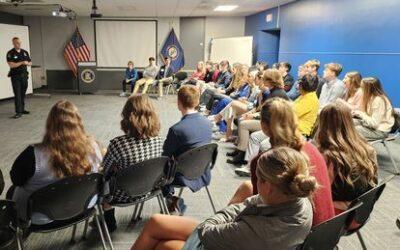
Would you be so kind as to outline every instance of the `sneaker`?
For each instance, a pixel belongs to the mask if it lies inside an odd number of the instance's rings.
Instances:
[[[182,198],[175,196],[170,196],[172,197],[167,197],[166,201],[167,203],[167,207],[170,214],[177,214],[181,216],[183,216],[187,208],[187,207],[184,202],[183,198]]]
[[[122,97],[126,97],[126,93],[124,92],[123,92],[118,96]]]
[[[22,113],[17,113],[13,116],[12,117],[12,118],[17,119],[21,117],[22,117]]]
[[[214,123],[213,122],[212,132],[219,132],[220,129],[219,126]]]
[[[210,120],[210,121],[214,121],[215,115],[211,115],[206,118]]]
[[[22,111],[22,114],[30,114],[30,112],[26,110]]]
[[[225,133],[219,132],[215,132],[214,134],[213,132],[212,139],[217,140],[219,140],[225,137]]]
[[[207,110],[205,105],[199,105],[199,111],[202,112],[206,111]]]
[[[251,176],[251,172],[249,166],[246,165],[246,166],[236,169],[235,168],[235,172],[238,176],[243,177],[249,177]]]

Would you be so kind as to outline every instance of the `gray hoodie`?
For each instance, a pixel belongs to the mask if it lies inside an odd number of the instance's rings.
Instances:
[[[214,215],[198,226],[198,235],[203,246],[206,250],[223,249],[249,249],[253,250],[262,249],[294,249],[304,241],[312,226],[312,207],[310,201],[306,198],[299,198],[293,201],[274,206],[270,206],[263,204],[258,194],[247,199],[244,203],[240,204],[231,205]]]
[[[156,65],[152,66],[150,65],[146,67],[143,72],[143,76],[144,78],[148,78],[155,79],[157,75],[158,71],[158,67]]]

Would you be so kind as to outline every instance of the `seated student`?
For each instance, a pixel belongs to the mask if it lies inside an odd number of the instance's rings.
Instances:
[[[106,153],[104,157],[102,165],[104,169],[105,177],[112,184],[116,174],[125,168],[131,167],[136,163],[161,156],[162,152],[162,145],[163,141],[159,135],[160,123],[158,116],[152,103],[146,95],[134,94],[125,102],[122,112],[121,128],[124,134],[111,140]],[[107,204],[104,205],[104,214],[106,222],[110,232],[116,230],[115,209],[111,208],[107,203],[128,203],[133,201],[133,198],[126,194],[125,190],[114,190],[113,186],[109,188],[114,191],[106,198]]]
[[[257,131],[261,130],[259,119],[259,111],[261,107],[265,101],[274,97],[278,97],[289,100],[284,89],[283,79],[281,74],[278,70],[274,69],[268,69],[264,72],[263,79],[263,83],[260,87],[262,93],[260,96],[259,100],[257,107],[250,111],[242,115],[238,125],[238,144],[237,149],[233,152],[226,155],[234,158],[226,161],[231,164],[238,165],[248,164],[245,159],[245,154],[249,139],[251,133]]]
[[[318,78],[309,74],[307,74],[300,79],[299,84],[299,88],[301,95],[294,101],[294,105],[293,107],[299,121],[299,129],[301,133],[305,136],[310,136],[314,127],[315,123],[317,119],[319,106],[319,101],[313,86],[318,83]]]
[[[322,76],[321,78],[318,74],[318,71],[320,67],[320,61],[315,59],[311,59],[311,60],[306,61],[304,65],[303,65],[305,68],[306,74],[310,74],[318,78],[318,84],[314,86],[313,85],[313,90],[315,90],[318,98],[320,97],[320,95],[322,88],[326,81]]]
[[[257,71],[263,71],[267,69],[268,67],[268,63],[266,62],[260,61],[258,61],[254,64],[256,65],[251,66],[249,69],[250,72]]]
[[[218,76],[217,80],[209,83],[200,85],[200,92],[201,94],[200,103],[208,103],[210,97],[210,93],[213,93],[211,92],[206,94],[202,93],[207,89],[209,89],[209,88],[213,90],[213,92],[217,90],[215,89],[225,90],[228,88],[231,83],[232,79],[232,75],[230,71],[230,66],[228,61],[227,60],[223,60],[220,64],[218,74]]]
[[[297,99],[300,95],[300,93],[298,85],[299,81],[303,76],[307,74],[307,73],[306,69],[304,65],[300,65],[298,68],[298,77],[297,79],[291,88],[287,93],[288,98],[293,101]]]
[[[135,70],[134,65],[132,61],[128,61],[128,66],[125,72],[125,77],[122,83],[122,87],[123,91],[120,95],[122,97],[127,96],[126,91],[126,85],[130,84],[129,85],[131,86],[131,93],[133,92],[134,86],[138,78],[138,74],[136,68]]]
[[[98,171],[102,160],[101,148],[97,142],[85,132],[77,107],[69,101],[61,100],[56,103],[50,110],[46,123],[46,130],[42,142],[28,146],[17,158],[14,163],[10,172],[12,184],[16,187],[11,198],[17,203],[18,214],[22,220],[27,220],[27,203],[29,196],[37,190],[65,177],[80,176]],[[32,214],[32,224],[41,225],[53,222],[50,218],[41,214]],[[96,196],[88,206],[94,206],[97,198]]]
[[[376,153],[373,147],[368,144],[357,132],[353,123],[350,109],[341,103],[338,102],[327,105],[320,113],[318,130],[315,137],[315,141],[320,151],[324,156],[327,163],[331,182],[332,195],[337,215],[347,209],[350,202],[375,186],[377,182],[377,168],[378,166]]]
[[[203,95],[209,94],[211,97],[206,105],[206,110],[211,110],[215,104],[216,101],[220,101],[225,99],[225,103],[224,107],[230,102],[226,102],[227,100],[231,101],[232,99],[236,99],[239,97],[248,95],[249,88],[245,88],[248,86],[248,65],[237,64],[232,67],[232,73],[233,77],[231,82],[228,88],[224,90],[222,89],[206,89]],[[214,111],[213,115],[217,114]],[[223,109],[220,108],[218,112]]]
[[[156,64],[155,59],[152,57],[150,57],[149,60],[149,65],[144,69],[143,74],[143,78],[137,81],[135,85],[133,93],[138,93],[139,89],[140,86],[144,85],[142,92],[142,94],[146,94],[149,86],[153,83],[156,77],[158,72],[158,68]]]
[[[361,82],[362,78],[359,72],[354,71],[352,72],[348,72],[345,76],[343,80],[344,83],[346,88],[346,93],[344,99],[339,98],[338,101],[339,101],[348,106],[350,109],[355,110],[360,110],[362,105],[362,97],[363,93],[361,87]]]
[[[344,97],[346,90],[343,82],[339,79],[338,78],[342,70],[342,66],[340,64],[336,63],[329,63],[325,65],[324,76],[326,83],[322,85],[321,93],[319,97],[320,106],[320,110],[325,106],[330,103],[334,102],[339,98],[340,98]]]
[[[312,143],[305,140],[298,128],[298,121],[291,103],[281,98],[274,98],[266,101],[261,110],[261,123],[262,131],[269,137],[270,147],[274,148],[283,146],[292,148],[305,154],[308,158],[311,167],[310,172],[316,179],[319,185],[318,189],[312,198],[313,202],[313,226],[317,225],[333,217],[334,212],[327,166],[322,155]],[[252,160],[250,165],[251,169],[251,182],[244,182],[239,188],[231,200],[230,204],[239,203],[254,194],[258,194],[257,186],[256,163],[259,156]]]
[[[213,80],[212,78],[214,73],[213,64],[211,61],[207,61],[205,67],[205,75],[203,81],[206,83],[212,82]]]
[[[225,138],[220,139],[223,141],[233,141],[232,133],[233,121],[234,119],[239,117],[243,114],[253,109],[256,104],[258,95],[259,95],[260,91],[259,85],[262,80],[263,72],[256,73],[254,81],[252,74],[254,71],[250,73],[249,80],[250,92],[248,97],[242,97],[237,100],[234,100],[216,115],[214,117],[214,122],[217,123],[221,122],[223,119],[226,123],[226,129]]]
[[[214,63],[213,66],[212,71],[213,73],[211,79],[210,83],[211,82],[215,82],[213,83],[217,82],[220,74],[220,68],[218,63]]]
[[[282,75],[284,83],[284,89],[287,93],[292,87],[294,82],[294,79],[290,73],[289,73],[291,69],[291,64],[287,62],[280,62],[278,68]]]
[[[203,61],[199,61],[197,64],[196,69],[189,77],[180,84],[177,84],[180,86],[186,84],[197,85],[198,81],[203,81],[205,77],[206,73],[206,67]],[[209,76],[210,78],[212,77],[210,76]]]
[[[312,219],[312,206],[308,198],[317,188],[317,181],[309,173],[309,165],[305,156],[295,150],[285,147],[278,147],[267,152],[260,157],[257,168],[259,194],[249,198],[241,204],[233,204],[221,210],[200,224],[191,218],[163,215],[154,215],[145,226],[141,234],[132,247],[133,250],[168,249],[250,249],[254,250],[269,249],[293,249],[302,244],[311,229]]]
[[[163,148],[163,155],[166,156],[176,158],[183,153],[191,149],[210,143],[212,134],[211,123],[206,117],[197,112],[196,108],[199,104],[199,92],[197,87],[185,85],[178,90],[178,108],[182,114],[182,119],[169,129]],[[194,180],[189,180],[178,174],[171,185],[177,185],[175,184],[186,186],[194,192],[209,184],[211,179],[211,172],[207,171],[201,178]],[[183,199],[178,199],[177,197],[173,197],[173,190],[172,186],[168,186],[163,189],[164,196],[166,196],[168,205],[171,212],[178,210],[178,212],[183,213],[186,207],[183,203]]]
[[[160,69],[157,75],[156,80],[154,83],[154,85],[158,85],[158,96],[159,98],[163,97],[163,89],[164,85],[167,85],[172,83],[173,81],[173,70],[170,64],[171,63],[170,58],[166,57],[164,59],[164,65],[160,67]]]
[[[391,130],[394,124],[394,110],[389,99],[382,88],[380,80],[372,77],[363,78],[361,85],[362,92],[363,92],[361,110],[353,110],[353,115],[357,131],[367,140],[376,140],[385,138]]]

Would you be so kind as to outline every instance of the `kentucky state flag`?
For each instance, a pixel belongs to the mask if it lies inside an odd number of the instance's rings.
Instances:
[[[161,50],[161,56],[170,58],[171,62],[171,67],[174,74],[178,71],[185,65],[184,52],[178,40],[174,31],[172,28]]]

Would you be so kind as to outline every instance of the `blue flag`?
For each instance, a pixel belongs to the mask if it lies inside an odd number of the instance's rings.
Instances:
[[[178,71],[185,65],[184,52],[178,40],[174,31],[172,28],[161,50],[161,56],[170,58],[171,62],[171,67],[174,74]]]

